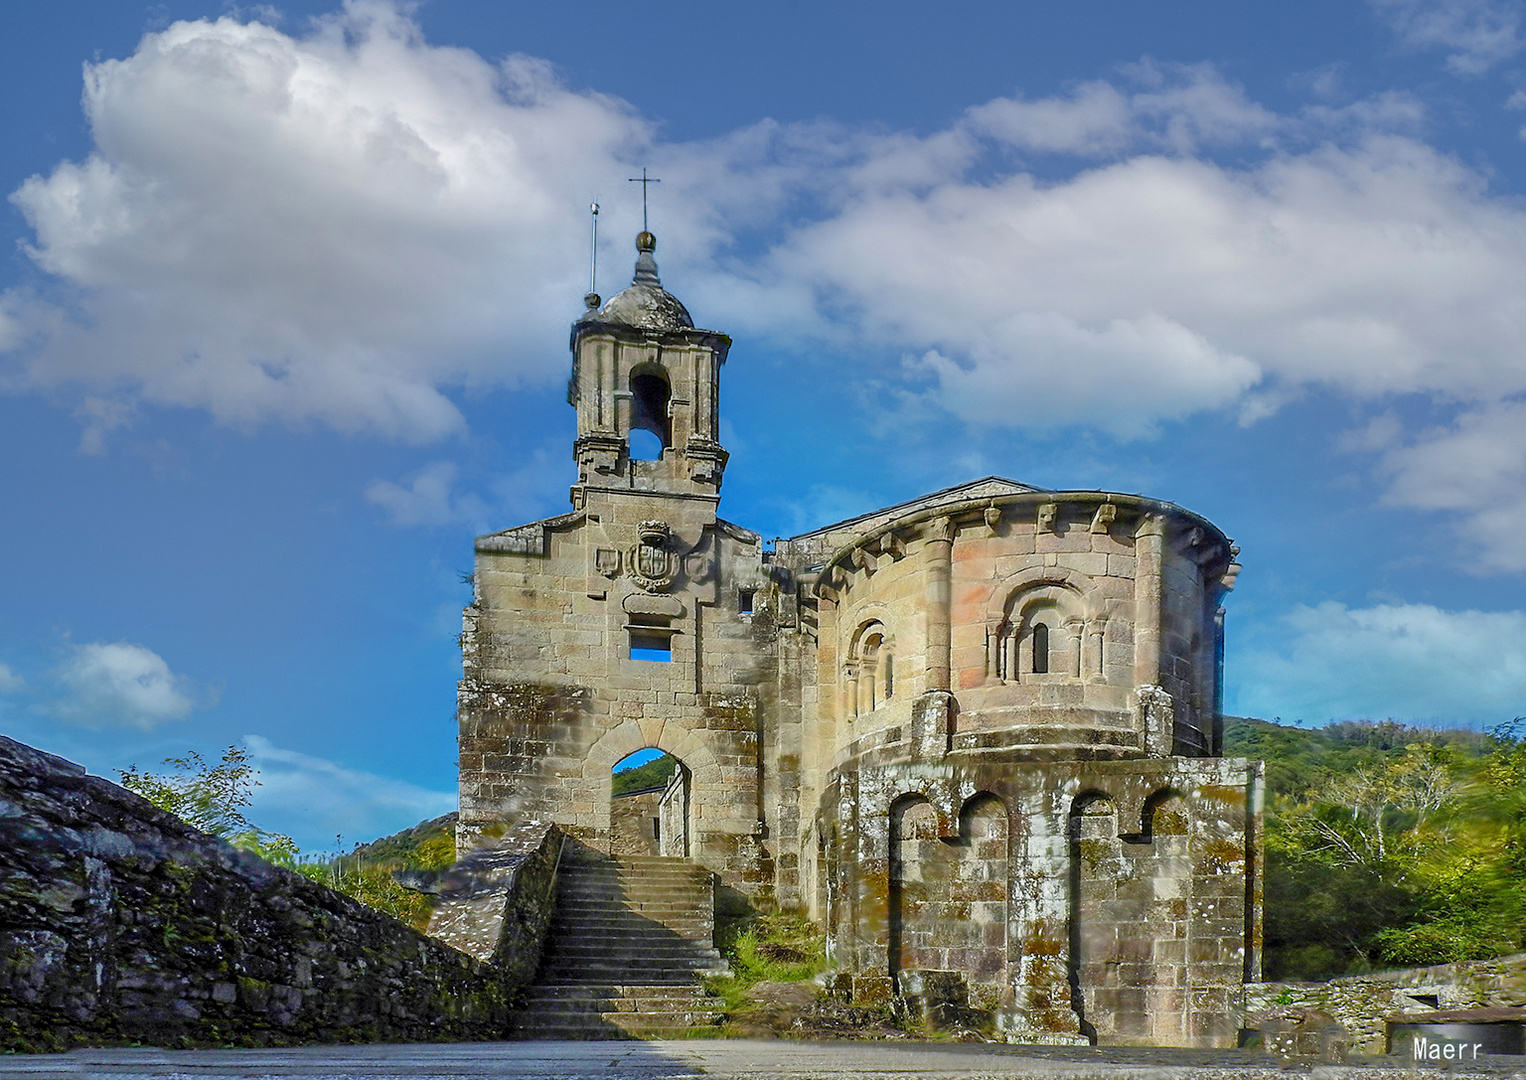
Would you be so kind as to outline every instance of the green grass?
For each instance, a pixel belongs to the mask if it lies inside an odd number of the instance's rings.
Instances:
[[[734,981],[749,985],[761,981],[798,982],[809,979],[826,970],[825,937],[810,919],[799,913],[755,914],[734,920],[724,920],[717,925],[717,945],[733,967]]]
[[[804,982],[828,969],[825,950],[825,936],[809,918],[799,913],[750,914],[749,916],[719,920],[716,927],[716,945],[728,961],[733,973],[731,977],[717,977],[707,980],[708,991],[721,1000],[723,1009],[729,1016],[744,1012],[752,1005],[749,990],[759,982]]]

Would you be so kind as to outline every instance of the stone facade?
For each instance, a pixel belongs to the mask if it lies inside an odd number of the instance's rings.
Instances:
[[[461,846],[530,811],[605,850],[612,844],[610,767],[633,751],[655,746],[683,762],[662,831],[752,902],[803,908],[825,923],[844,992],[865,1001],[897,993],[925,1006],[952,990],[1017,1039],[1226,1047],[1236,1039],[1243,984],[1259,974],[1260,775],[1256,763],[1221,758],[1222,598],[1234,582],[1237,550],[1213,524],[1172,504],[1123,493],[1042,490],[993,476],[765,546],[759,535],[720,518],[719,378],[731,340],[699,328],[658,280],[651,235],[642,233],[633,285],[573,325],[569,401],[578,411],[572,512],[477,539],[474,600],[465,613],[459,693]],[[641,434],[662,449],[646,461],[638,453]]]

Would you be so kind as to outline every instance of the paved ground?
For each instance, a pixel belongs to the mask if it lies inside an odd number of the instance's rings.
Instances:
[[[1230,1051],[1087,1049],[909,1043],[818,1043],[716,1040],[669,1042],[533,1042],[303,1048],[276,1050],[167,1051],[148,1049],[79,1050],[52,1056],[0,1056],[0,1078],[120,1078],[152,1076],[173,1080],[303,1077],[360,1080],[407,1077],[422,1080],[474,1080],[488,1077],[527,1080],[679,1080],[700,1076],[729,1080],[1149,1080],[1289,1080],[1302,1074],[1319,1080],[1414,1080],[1424,1072],[1389,1062],[1355,1066],[1288,1066],[1269,1058]],[[1526,1057],[1494,1057],[1479,1065],[1445,1073],[1449,1080],[1471,1077],[1526,1078]]]

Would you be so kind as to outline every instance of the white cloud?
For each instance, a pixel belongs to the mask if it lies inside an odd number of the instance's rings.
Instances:
[[[71,388],[87,452],[99,452],[142,402],[205,408],[226,422],[303,421],[424,441],[463,430],[452,390],[562,377],[561,343],[582,291],[586,194],[620,187],[637,157],[662,168],[669,213],[662,229],[665,276],[703,324],[832,356],[833,377],[907,419],[1037,428],[1082,424],[1130,437],[1201,410],[1231,409],[1249,423],[1312,385],[1367,401],[1414,393],[1484,411],[1525,392],[1526,210],[1491,193],[1485,176],[1420,141],[1421,106],[1401,92],[1274,114],[1210,67],[1141,63],[1049,98],[991,100],[927,137],[833,125],[759,123],[709,141],[664,145],[625,103],[561,86],[543,62],[520,56],[495,67],[469,51],[427,45],[403,9],[379,0],[355,0],[304,37],[232,19],[178,23],[145,38],[132,56],[88,66],[85,100],[97,151],[28,181],[12,197],[36,232],[31,255],[59,286],[49,299],[13,291],[0,300],[0,344],[12,348],[0,388]],[[506,503],[540,504],[554,475],[533,469],[465,493],[452,466],[438,461],[401,480],[376,480],[366,495],[401,523],[468,521],[493,527]],[[1479,58],[1505,50],[1512,10],[1496,5],[1394,3],[1382,8],[1408,36]],[[1047,152],[1086,156],[1087,165],[1040,180],[1018,159]]]
[[[9,297],[0,336],[42,338],[45,344],[25,356],[22,379],[34,387],[78,382],[98,394],[207,409],[223,420],[243,424],[279,417],[414,439],[431,439],[461,429],[463,421],[442,385],[546,379],[562,373],[543,351],[575,313],[582,270],[585,191],[614,183],[618,152],[645,142],[645,126],[617,101],[560,88],[540,62],[516,57],[495,68],[470,51],[426,46],[400,9],[376,0],[356,0],[303,39],[232,18],[180,23],[145,37],[133,56],[87,65],[84,103],[98,149],[87,159],[29,179],[12,197],[36,233],[31,258],[71,288],[75,317],[58,323],[57,311]]]
[[[25,680],[7,665],[0,663],[0,694],[5,694],[17,692],[25,687]]]
[[[463,522],[482,532],[503,527],[506,522],[518,523],[543,517],[565,508],[567,492],[574,475],[564,446],[542,445],[530,453],[518,468],[491,478],[483,484],[489,495],[456,490],[459,469],[453,462],[435,461],[405,476],[401,482],[377,479],[365,488],[366,500],[385,509],[393,524],[401,526],[437,526]]]
[[[970,110],[968,120],[972,129],[1023,150],[1098,155],[1153,147],[1188,154],[1208,145],[1243,142],[1272,134],[1286,125],[1283,119],[1247,99],[1242,89],[1228,82],[1210,65],[1173,65],[1141,64],[1125,69],[1124,76],[1134,85],[1127,91],[1105,81],[1084,81],[1064,96],[1032,100],[1019,98],[997,99]]]
[[[1361,718],[1492,724],[1526,713],[1526,612],[1447,611],[1428,605],[1381,605],[1357,610],[1331,600],[1313,607],[1298,606],[1282,620],[1284,635],[1273,644],[1263,638],[1232,662],[1232,711],[1247,715],[1314,721]]]
[[[332,849],[336,833],[344,836],[346,845],[376,838],[456,809],[456,792],[433,791],[414,784],[356,770],[325,759],[278,747],[262,736],[248,734],[244,740],[249,749],[251,762],[259,771],[260,786],[254,791],[248,816],[265,828],[293,836],[307,851]]]
[[[443,461],[430,463],[406,477],[403,483],[377,479],[367,486],[365,493],[367,500],[385,509],[394,523],[403,526],[445,524],[457,518],[457,508],[452,503],[452,488],[458,469],[453,463]]]
[[[1403,42],[1414,48],[1443,50],[1448,53],[1446,66],[1456,74],[1477,75],[1519,54],[1526,45],[1521,35],[1522,12],[1519,4],[1510,0],[1370,0],[1376,13],[1391,26]]]
[[[1476,553],[1479,570],[1526,571],[1526,433],[1526,403],[1511,400],[1461,414],[1451,427],[1428,430],[1408,445],[1391,445],[1381,462],[1390,482],[1384,498],[1389,504],[1452,514],[1457,519],[1456,528],[1470,555]]]
[[[541,61],[519,57],[496,69],[468,51],[429,46],[403,12],[378,0],[356,0],[306,38],[231,19],[177,24],[145,38],[134,56],[89,66],[85,99],[98,151],[27,182],[13,197],[36,231],[33,259],[75,290],[76,319],[33,299],[7,297],[11,339],[41,341],[10,384],[86,386],[84,448],[94,452],[141,400],[206,408],[233,423],[287,418],[425,440],[462,428],[449,388],[560,376],[554,357],[581,288],[584,191],[622,182],[633,152],[666,160],[668,195],[685,208],[663,240],[690,304],[708,324],[851,352],[857,343],[933,356],[915,375],[934,383],[929,398],[964,419],[1032,426],[1082,422],[1135,434],[1155,420],[1235,404],[1255,385],[1316,381],[1362,395],[1411,390],[1493,395],[1499,377],[1522,383],[1514,355],[1526,303],[1507,284],[1526,272],[1522,212],[1488,195],[1480,176],[1396,131],[1414,125],[1419,107],[1403,94],[1277,116],[1207,66],[1140,64],[1053,98],[992,100],[930,137],[766,122],[708,142],[662,146],[625,104],[561,87]],[[975,177],[1002,148],[1112,155],[1112,163],[1048,183],[1015,168]],[[1228,143],[1252,148],[1260,161],[1232,168],[1191,156]],[[733,244],[745,228],[775,238],[767,252],[737,262]],[[1045,409],[1026,406],[1033,390],[1045,392]]]
[[[196,691],[186,679],[173,673],[164,659],[142,645],[123,642],[74,645],[71,654],[56,672],[57,694],[41,706],[49,715],[63,722],[94,729],[117,727],[147,731],[169,722],[186,719],[196,707]]]
[[[983,183],[956,176],[928,190],[865,193],[829,219],[801,226],[772,252],[769,280],[809,285],[819,305],[834,310],[844,337],[934,352],[932,398],[962,419],[1035,426],[1080,422],[1135,433],[1156,419],[1237,403],[1251,387],[1321,385],[1364,398],[1416,392],[1485,400],[1526,388],[1518,344],[1526,335],[1526,297],[1512,283],[1526,278],[1526,213],[1488,196],[1476,174],[1408,138],[1379,135],[1349,146],[1325,145],[1305,153],[1279,153],[1241,169],[1194,159],[1139,155],[1044,185],[1023,172]]]

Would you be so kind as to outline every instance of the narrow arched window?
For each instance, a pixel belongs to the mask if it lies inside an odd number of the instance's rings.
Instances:
[[[1037,674],[1048,673],[1049,669],[1049,628],[1044,623],[1036,623],[1032,631],[1032,671]]]
[[[858,713],[872,712],[890,696],[891,688],[885,675],[885,665],[888,660],[888,650],[882,628],[878,623],[871,622],[862,630],[860,640],[854,648],[854,667],[857,674],[856,688],[857,708]]]

